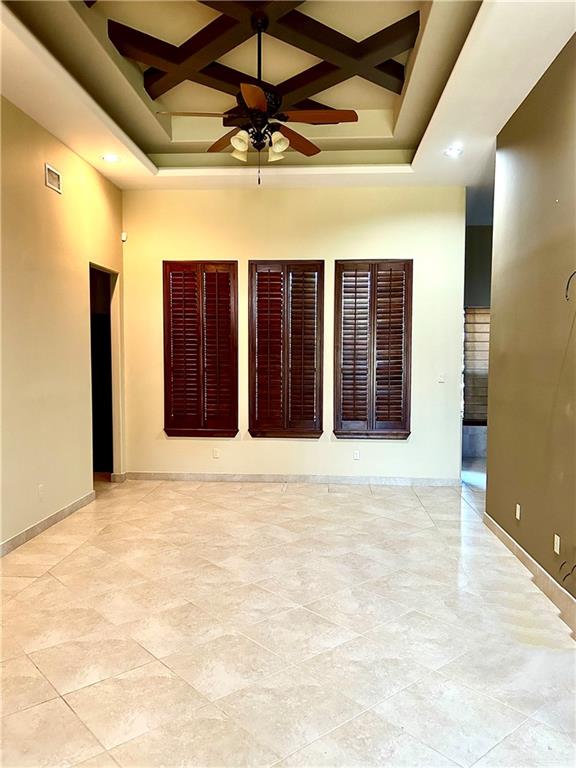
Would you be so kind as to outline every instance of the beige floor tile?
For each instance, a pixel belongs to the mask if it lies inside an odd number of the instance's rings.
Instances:
[[[85,543],[61,561],[55,566],[51,568],[51,573],[58,578],[67,574],[74,574],[83,571],[101,568],[106,568],[113,564],[117,561],[108,554],[88,543]]]
[[[226,628],[220,620],[206,613],[195,605],[188,604],[154,614],[135,622],[119,626],[123,631],[156,657],[163,657],[175,652],[188,650],[198,644],[219,636],[225,632]]]
[[[108,752],[103,752],[81,763],[77,764],[77,768],[118,768],[118,764],[111,756]]]
[[[8,768],[48,768],[73,766],[102,752],[102,747],[93,735],[70,709],[62,699],[56,699],[8,716],[2,721],[2,764]]]
[[[406,613],[407,609],[403,606],[360,587],[356,587],[340,591],[326,598],[307,604],[307,608],[327,619],[357,632],[365,632],[381,624]]]
[[[71,590],[86,596],[100,594],[112,590],[127,588],[144,582],[145,578],[142,573],[121,562],[114,562],[102,567],[76,572],[70,572],[58,575],[58,579]]]
[[[154,661],[153,657],[132,639],[115,638],[96,640],[82,638],[75,641],[65,643],[32,653],[30,657],[47,678],[62,695]]]
[[[3,625],[0,631],[0,661],[4,661],[24,654],[24,651],[13,635]]]
[[[244,625],[252,624],[295,606],[292,601],[254,584],[251,584],[229,590],[215,592],[210,598],[197,600],[197,604],[202,608],[224,620]]]
[[[7,615],[13,612],[17,615],[24,610],[56,610],[66,606],[79,605],[82,601],[82,597],[65,586],[56,578],[48,572],[42,576],[32,581],[30,585],[17,594],[6,608]]]
[[[280,763],[281,768],[382,768],[454,768],[456,764],[431,749],[401,729],[387,722],[371,710],[339,727]]]
[[[367,637],[383,646],[388,656],[415,662],[431,670],[435,670],[461,655],[474,646],[474,634],[419,613],[412,611],[365,633]]]
[[[0,596],[3,602],[7,601],[24,590],[24,588],[35,582],[35,579],[31,577],[13,576],[0,576]]]
[[[576,679],[576,651],[536,647],[486,640],[482,647],[468,652],[440,668],[440,673],[448,679],[456,681],[493,698],[530,716],[546,703],[565,693],[575,693]]]
[[[561,693],[551,700],[542,705],[532,716],[533,719],[551,727],[559,731],[569,734],[574,741],[576,741],[576,697],[571,690]]]
[[[287,664],[281,658],[243,635],[231,632],[193,648],[185,652],[178,652],[164,658],[162,662],[185,680],[210,701],[213,701],[243,688],[259,679],[282,669]]]
[[[57,697],[57,692],[27,656],[21,656],[3,662],[0,667],[0,698],[2,717],[44,702]]]
[[[285,757],[296,765],[389,766],[449,765],[436,747],[466,766],[508,721],[509,708],[534,721],[528,730],[522,725],[479,759],[509,761],[515,752],[538,765],[565,759],[562,736],[576,738],[574,712],[576,667],[575,646],[556,609],[535,586],[527,569],[486,529],[476,511],[484,506],[484,494],[464,487],[357,486],[267,483],[131,482],[99,489],[96,500],[0,560],[4,588],[2,658],[12,660],[11,691],[21,703],[38,684],[24,653],[59,691],[81,698],[98,729],[114,734],[109,743],[133,739],[114,750],[131,766],[187,764],[205,766],[266,765]],[[58,707],[56,698],[5,717],[10,725],[9,748],[24,764],[54,766],[89,761],[89,767],[109,766],[112,758],[99,744],[88,753],[72,754],[59,736],[30,748],[22,715],[39,710],[43,723]],[[423,719],[422,732],[363,716],[351,723],[368,705],[384,709],[397,701],[388,717]],[[188,680],[231,712],[231,719],[204,705],[207,700]],[[151,659],[169,657],[177,674]],[[467,734],[468,752],[459,752],[461,734]],[[76,738],[71,710],[68,715],[72,744]],[[427,728],[441,741],[420,738]],[[183,719],[195,724],[184,730],[178,728]]]
[[[345,691],[347,697],[366,707],[370,707],[409,685],[429,672],[426,668],[414,662],[396,658],[389,658],[385,648],[364,637],[359,637],[324,653],[315,656],[302,663],[301,668],[329,687],[338,687]]]
[[[127,588],[108,591],[103,594],[97,595],[90,599],[90,605],[107,620],[113,624],[120,624],[141,619],[161,611],[186,605],[187,601],[180,591],[173,592],[157,582],[144,582]]]
[[[269,677],[219,701],[217,705],[259,740],[282,757],[286,756],[360,713],[362,707],[349,699],[338,690],[322,684],[301,669],[296,667]]]
[[[479,768],[543,768],[572,768],[576,763],[576,747],[568,736],[540,723],[535,723],[531,720],[527,721],[480,760],[475,764]]]
[[[211,562],[203,561],[200,565],[192,570],[179,573],[161,579],[157,584],[163,586],[174,594],[193,603],[204,600],[210,600],[215,591],[223,589],[228,590],[238,586],[243,586],[244,582],[239,576]]]
[[[374,710],[386,720],[396,725],[460,765],[467,767],[471,766],[526,719],[524,715],[466,687],[444,679],[436,674],[432,674],[376,706]]]
[[[303,608],[297,608],[280,614],[269,619],[250,626],[244,630],[245,634],[272,651],[286,661],[295,663],[323,651],[328,650],[356,637],[357,633],[337,625],[314,613]]]
[[[24,562],[20,559],[11,557],[13,553],[9,553],[0,560],[0,575],[3,577],[14,577],[37,578],[49,571],[50,565],[45,563],[29,562]]]
[[[347,576],[324,572],[313,567],[301,569],[287,573],[285,575],[261,581],[259,585],[295,604],[305,604],[310,602],[335,593],[350,586],[355,581]]]
[[[179,548],[165,549],[160,552],[152,553],[148,553],[138,556],[132,556],[130,559],[130,567],[152,581],[173,574],[189,570],[193,570],[202,565],[205,561],[199,557],[194,547],[177,547]]]
[[[18,615],[11,615],[6,618],[7,628],[9,632],[23,649],[28,653],[55,645],[95,632],[104,630],[111,625],[98,613],[92,609],[83,607],[72,606],[59,609],[32,611],[23,611]]]
[[[154,662],[66,695],[65,700],[105,747],[109,749],[146,732],[151,729],[180,717],[184,718],[206,703],[204,698],[187,683],[159,662]]]
[[[157,728],[112,750],[112,754],[119,765],[126,768],[164,768],[175,766],[190,768],[264,768],[277,762],[277,755],[267,747],[260,743],[251,735],[215,707],[207,707],[200,710],[186,721]]]

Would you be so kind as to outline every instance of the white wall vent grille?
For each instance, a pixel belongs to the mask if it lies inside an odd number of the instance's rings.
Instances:
[[[45,182],[46,186],[62,195],[62,181],[60,172],[50,165],[45,162]]]

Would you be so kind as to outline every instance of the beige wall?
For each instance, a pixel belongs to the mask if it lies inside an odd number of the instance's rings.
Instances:
[[[572,39],[498,137],[496,173],[489,398],[487,512],[559,582],[576,561],[576,313],[576,285],[573,280],[570,302],[563,298],[568,275],[576,269],[576,39]],[[561,535],[561,555],[553,553],[553,533]],[[575,595],[576,575],[561,583]],[[515,503],[522,504],[521,522],[515,520]]]
[[[124,227],[129,235],[125,250],[125,334],[126,344],[127,470],[136,471],[346,475],[458,479],[460,464],[460,415],[463,319],[464,231],[464,190],[457,188],[276,190],[255,187],[249,190],[127,192],[124,197]],[[412,433],[408,441],[338,441],[332,436],[333,308],[333,260],[348,258],[414,258]],[[324,435],[318,440],[251,439],[247,432],[247,263],[249,259],[324,259],[326,263],[325,312]],[[167,438],[163,431],[162,296],[161,263],[170,259],[239,259],[239,378],[240,434],[233,440]],[[353,449],[360,449],[360,461],[352,460]],[[220,459],[212,459],[212,448],[220,449]]]
[[[92,491],[91,402],[89,317],[89,262],[120,272],[121,268],[121,192],[92,168],[12,104],[2,100],[2,391],[2,541],[10,538]],[[122,421],[119,386],[121,378],[120,285],[114,295],[115,437],[119,443]],[[44,186],[44,162],[54,165],[63,175],[62,196]],[[121,464],[120,450],[115,461]]]

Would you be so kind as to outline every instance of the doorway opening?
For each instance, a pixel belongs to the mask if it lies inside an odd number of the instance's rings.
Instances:
[[[110,481],[113,470],[113,411],[112,364],[111,301],[116,275],[91,265],[90,270],[90,312],[91,358],[92,410],[92,429],[93,471],[95,481]]]

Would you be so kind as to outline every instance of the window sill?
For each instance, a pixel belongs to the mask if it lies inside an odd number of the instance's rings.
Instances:
[[[200,429],[178,428],[165,427],[164,430],[165,434],[170,437],[190,437],[213,438],[234,438],[238,433],[238,429]]]
[[[376,431],[372,432],[362,431],[342,431],[334,430],[334,434],[337,439],[351,439],[356,440],[361,439],[384,440],[405,440],[411,435],[410,431]]]
[[[322,430],[317,431],[287,430],[271,430],[249,429],[249,434],[254,438],[271,438],[314,439],[318,439],[322,434]]]

